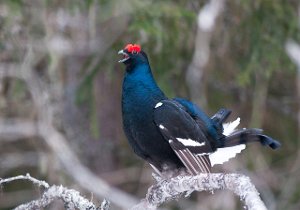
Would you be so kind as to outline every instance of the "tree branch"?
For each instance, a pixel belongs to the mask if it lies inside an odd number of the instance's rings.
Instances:
[[[50,187],[43,193],[43,194],[41,198],[21,205],[15,208],[15,210],[28,210],[41,209],[47,206],[56,199],[59,199],[63,201],[66,209],[76,209],[74,208],[81,209],[97,210],[100,209],[96,207],[93,203],[89,201],[85,198],[80,195],[79,192],[72,189],[68,189],[62,186],[58,186],[54,185]]]
[[[39,136],[38,129],[38,127],[35,122],[28,120],[17,119],[13,118],[15,119],[0,119],[0,137],[6,140],[11,141],[15,141],[21,138],[30,138]]]
[[[155,209],[160,205],[167,201],[190,195],[191,192],[196,191],[207,191],[211,192],[215,190],[227,189],[232,191],[241,198],[244,202],[248,210],[267,210],[265,205],[260,198],[259,194],[254,185],[250,181],[249,177],[243,175],[237,174],[230,174],[214,173],[212,174],[202,174],[195,176],[179,176],[172,178],[168,180],[161,180],[156,184],[149,188],[148,192],[145,199],[141,201],[142,202],[135,206],[130,210]]]
[[[17,180],[28,180],[39,186],[43,186],[45,188],[49,188],[49,184],[47,182],[36,179],[32,177],[31,177],[29,173],[28,172],[25,176],[23,175],[16,176],[14,177],[6,178],[4,179],[0,178],[0,185],[5,184],[3,183],[7,183]]]
[[[286,49],[286,51],[291,60],[294,62],[297,67],[297,75],[296,79],[297,93],[297,100],[299,104],[300,98],[300,45],[295,42],[296,41],[288,40],[285,47]],[[300,137],[300,109],[298,109],[298,134]],[[299,13],[300,13],[300,9],[299,8]],[[299,15],[300,18],[300,14]]]
[[[43,208],[47,206],[56,199],[59,199],[63,201],[66,209],[72,209],[76,208],[80,209],[97,210],[107,210],[109,207],[109,202],[104,199],[104,200],[99,208],[95,206],[92,202],[81,196],[79,192],[72,189],[68,189],[62,186],[57,186],[55,185],[51,186],[46,182],[32,177],[28,174],[25,175],[27,176],[21,175],[4,179],[0,179],[0,185],[6,183],[18,180],[28,180],[35,184],[39,186],[43,186],[46,190],[41,197],[42,198],[21,205],[15,208],[15,210],[32,210],[39,209]]]

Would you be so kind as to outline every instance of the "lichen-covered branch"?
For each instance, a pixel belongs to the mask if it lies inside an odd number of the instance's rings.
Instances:
[[[201,174],[197,176],[179,176],[169,179],[165,179],[161,180],[156,177],[158,183],[150,187],[145,199],[140,203],[132,208],[130,210],[151,209],[155,209],[160,205],[166,202],[183,196],[187,196],[194,191],[207,191],[211,192],[215,190],[220,190],[224,189],[231,190],[243,200],[248,210],[265,210],[267,209],[261,199],[255,187],[247,176],[236,174],[229,174],[216,173],[212,174]],[[26,210],[43,208],[47,206],[56,199],[60,199],[64,202],[66,209],[71,209],[78,208],[76,209],[103,210],[109,210],[109,202],[106,200],[103,201],[100,207],[96,207],[92,202],[81,196],[78,191],[61,186],[55,186],[57,185],[50,186],[47,182],[39,180],[30,176],[29,174],[7,178],[0,180],[0,185],[18,180],[28,180],[37,185],[45,188],[46,189],[40,198],[19,206],[14,209],[19,210]]]
[[[29,173],[28,172],[25,176],[23,175],[16,176],[14,177],[6,178],[4,179],[0,178],[0,185],[14,181],[19,180],[28,180],[39,186],[43,186],[45,188],[49,188],[49,184],[47,182],[39,180],[35,178],[31,177]]]
[[[50,187],[43,193],[43,194],[41,198],[21,205],[15,208],[15,210],[28,210],[41,209],[47,206],[51,203],[56,199],[58,199],[62,200],[66,209],[82,209],[97,210],[98,208],[91,202],[85,198],[80,195],[79,192],[72,189],[68,189],[62,186],[58,186],[54,185]]]
[[[262,201],[260,197],[258,192],[255,187],[247,176],[238,174],[231,174],[213,173],[211,174],[201,174],[197,176],[179,176],[172,178],[168,180],[162,180],[157,183],[150,188],[149,189],[145,199],[141,201],[142,202],[135,206],[130,210],[152,209],[156,209],[160,205],[170,200],[172,200],[182,196],[186,196],[195,191],[207,191],[211,192],[217,190],[226,189],[232,191],[237,195],[243,200],[248,210],[265,210],[267,209],[265,205]]]
[[[101,210],[108,210],[109,206],[109,202],[105,198],[100,207],[97,207],[91,202],[87,199],[81,196],[79,192],[75,190],[71,189],[67,189],[66,187],[53,185],[54,186],[50,186],[47,182],[40,180],[30,176],[30,174],[26,174],[25,176],[23,175],[2,179],[0,179],[0,185],[18,180],[28,180],[37,185],[42,186],[46,189],[40,198],[21,205],[15,208],[15,210],[31,210],[40,209],[45,207],[52,203],[55,199],[59,199],[63,201],[66,209],[72,209],[76,208],[78,209]]]

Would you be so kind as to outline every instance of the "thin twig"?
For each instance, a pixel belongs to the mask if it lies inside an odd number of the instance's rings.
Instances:
[[[28,180],[39,186],[42,186],[47,189],[48,187],[49,189],[49,184],[46,182],[42,180],[39,180],[35,178],[31,177],[29,173],[28,173],[24,176],[25,175],[21,175],[13,177],[2,179],[0,177],[0,185],[6,183],[11,182],[17,180]]]

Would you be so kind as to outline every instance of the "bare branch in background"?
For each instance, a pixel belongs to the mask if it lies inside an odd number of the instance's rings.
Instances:
[[[296,64],[297,68],[297,77],[296,81],[297,87],[297,100],[299,104],[300,98],[300,45],[295,42],[290,40],[286,44],[286,50],[288,54],[292,61]],[[298,134],[300,137],[300,108],[299,108],[298,113]],[[297,107],[300,107],[300,104],[299,106]]]
[[[109,200],[114,201],[114,203],[122,208],[128,208],[137,203],[137,200],[124,192],[110,186],[104,181],[92,173],[88,168],[81,164],[80,160],[78,158],[70,148],[66,139],[53,125],[53,117],[54,111],[50,101],[50,95],[46,86],[40,79],[35,76],[30,66],[30,61],[28,60],[21,66],[16,64],[4,65],[5,64],[0,65],[0,75],[19,78],[24,80],[28,87],[28,89],[32,96],[34,103],[36,106],[39,119],[36,125],[39,135],[44,139],[47,144],[56,155],[67,170],[70,176],[74,178],[82,187],[94,193],[94,195],[107,198]]]
[[[192,61],[188,68],[186,75],[186,80],[190,90],[191,98],[198,104],[205,106],[206,102],[205,96],[203,95],[204,91],[203,82],[203,76],[205,71],[205,67],[209,61],[210,51],[210,42],[213,30],[215,26],[217,17],[219,16],[222,11],[224,6],[225,0],[211,0],[201,9],[198,15],[198,24],[195,45],[194,53]]]
[[[292,61],[296,64],[297,70],[296,84],[297,88],[297,92],[298,112],[297,116],[298,126],[298,139],[300,136],[300,84],[300,45],[295,42],[296,41],[288,40],[285,47],[288,55]],[[282,189],[281,195],[282,199],[281,207],[285,207],[289,202],[288,197],[289,199],[298,188],[294,186],[297,186],[298,180],[296,179],[288,179],[285,183]],[[299,177],[300,152],[300,146],[298,143],[298,148],[297,155],[294,161],[290,170],[290,175],[291,173],[293,177]],[[300,6],[299,8],[299,18],[300,16]]]
[[[39,158],[40,158],[44,155],[38,152],[23,152],[21,153],[15,152],[12,153],[4,154],[0,157],[0,160],[1,172],[4,173],[9,170],[24,166],[29,167],[34,167],[38,166],[39,162]],[[0,138],[2,138],[1,135],[1,131],[0,134]]]
[[[286,49],[287,53],[292,61],[296,64],[297,68],[297,76],[296,80],[297,92],[297,100],[299,104],[300,102],[300,45],[295,42],[296,41],[288,40],[286,44]],[[298,106],[298,135],[300,138],[300,103]],[[299,25],[300,23],[300,6],[299,8]],[[300,155],[299,153],[299,157],[300,159]]]
[[[183,196],[187,196],[194,191],[207,191],[211,192],[215,190],[221,190],[225,189],[233,191],[237,195],[243,200],[248,210],[267,210],[265,205],[260,198],[258,192],[255,187],[247,176],[242,175],[238,174],[228,174],[215,173],[211,174],[201,174],[197,176],[179,176],[172,178],[168,180],[163,180],[159,181],[156,185],[154,185],[149,189],[145,199],[140,203],[132,208],[131,210],[156,209],[160,205],[167,201],[176,199]]]
[[[6,140],[13,141],[14,141],[21,138],[30,138],[39,136],[38,132],[38,128],[35,122],[29,121],[30,120],[14,119],[0,119],[0,137]],[[1,70],[0,68],[0,72],[1,74]]]
[[[300,71],[300,46],[295,42],[291,40],[289,40],[286,44],[286,50],[289,56],[293,62],[297,65],[298,71]]]

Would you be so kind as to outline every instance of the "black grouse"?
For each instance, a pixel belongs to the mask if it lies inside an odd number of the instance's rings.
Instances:
[[[122,113],[124,130],[130,144],[136,154],[151,164],[154,169],[159,172],[166,170],[172,170],[186,168],[189,173],[193,175],[203,172],[210,172],[210,168],[215,164],[220,164],[235,156],[238,153],[245,148],[245,144],[249,142],[259,142],[274,149],[280,148],[280,143],[270,137],[263,134],[261,129],[249,129],[233,130],[239,123],[239,119],[230,124],[223,124],[232,111],[225,109],[220,109],[215,115],[210,118],[196,105],[185,99],[180,98],[168,99],[158,86],[153,77],[147,56],[141,49],[139,45],[128,44],[124,49],[118,52],[124,57],[118,62],[125,63],[126,69],[123,83],[122,98]]]

